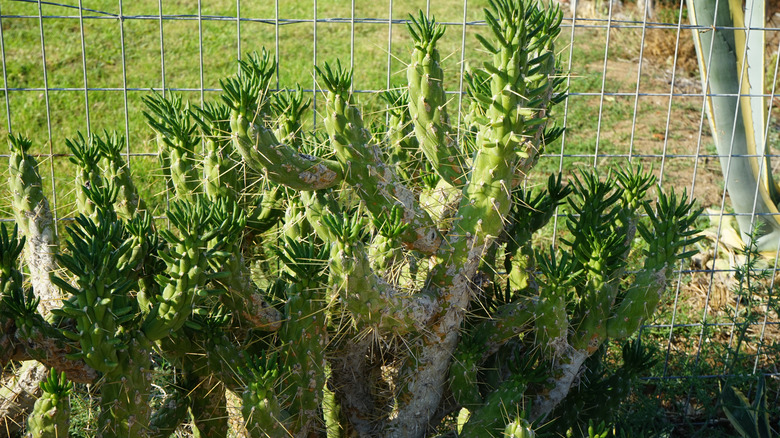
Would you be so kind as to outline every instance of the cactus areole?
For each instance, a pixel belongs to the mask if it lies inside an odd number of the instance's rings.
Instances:
[[[421,437],[444,431],[457,422],[460,437],[533,436],[540,427],[580,427],[578,416],[561,415],[584,398],[588,364],[602,356],[608,340],[624,340],[651,318],[677,262],[693,239],[694,210],[686,195],[665,194],[639,165],[609,173],[580,172],[567,184],[559,174],[535,180],[531,171],[547,145],[562,133],[551,121],[555,106],[566,98],[554,48],[562,18],[560,10],[521,0],[491,0],[485,12],[486,32],[477,38],[488,57],[466,73],[468,111],[458,127],[448,115],[442,62],[437,46],[446,29],[422,13],[407,20],[413,44],[407,71],[408,86],[381,93],[389,111],[365,118],[352,92],[352,74],[339,63],[315,67],[326,95],[322,131],[309,131],[304,122],[310,102],[301,91],[274,91],[269,87],[277,63],[266,50],[241,59],[237,75],[223,79],[221,100],[197,107],[170,93],[145,97],[147,122],[155,135],[170,199],[162,222],[139,196],[121,152],[124,139],[109,132],[67,140],[78,170],[77,213],[58,246],[29,140],[11,137],[10,183],[17,228],[2,227],[0,271],[2,360],[36,360],[53,369],[26,425],[34,436],[64,436],[68,426],[67,397],[73,396],[72,382],[93,384],[100,397],[92,426],[100,437],[165,437],[189,420],[202,436],[226,436],[231,426],[252,437],[344,436]],[[531,239],[558,211],[567,212],[557,247],[536,248]],[[632,347],[623,356],[644,365],[650,362],[648,355]],[[18,265],[22,257],[29,268],[32,287],[27,287]],[[659,201],[644,199],[652,188]],[[539,190],[525,189],[547,179]],[[629,381],[618,377],[598,384]],[[229,411],[228,399],[241,405]]]

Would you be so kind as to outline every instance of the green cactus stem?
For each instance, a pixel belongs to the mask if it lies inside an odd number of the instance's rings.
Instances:
[[[101,412],[98,418],[99,435],[106,437],[144,436],[149,420],[148,389],[151,383],[151,344],[142,333],[127,326],[137,319],[137,305],[128,292],[136,285],[127,256],[132,241],[111,208],[117,196],[117,187],[92,187],[84,190],[95,209],[97,222],[83,215],[77,216],[75,225],[67,228],[71,238],[67,244],[68,253],[59,256],[58,260],[76,279],[74,284],[54,275],[52,281],[71,296],[54,315],[75,321],[75,329],[62,329],[60,333],[79,346],[80,351],[70,355],[70,359],[81,359],[84,363],[102,374],[101,397]]]
[[[0,314],[7,318],[0,327],[0,363],[4,368],[12,359],[19,360],[23,358],[14,357],[16,352],[26,352],[24,347],[18,344],[25,342],[15,336],[18,332],[13,305],[9,306],[9,302],[20,295],[23,301],[23,277],[18,268],[18,260],[24,246],[25,237],[18,237],[18,226],[15,225],[10,236],[5,224],[0,224],[0,296],[3,300],[0,304]],[[7,421],[8,434],[17,432],[21,427],[24,418],[35,402],[38,384],[45,378],[46,368],[38,362],[26,361],[12,373],[6,373],[3,377],[0,388],[0,412]],[[37,301],[30,292],[30,304],[21,303],[19,308],[23,314],[29,311],[37,315]]]
[[[239,167],[229,135],[230,108],[223,104],[207,104],[202,108],[196,108],[192,113],[202,132],[205,146],[205,155],[203,161],[204,179],[203,183],[205,196],[214,203],[221,202],[229,204],[239,203],[239,191],[241,187],[238,176]],[[281,323],[281,314],[266,302],[253,282],[249,271],[242,256],[240,240],[228,244],[224,249],[230,255],[219,271],[224,273],[224,278],[216,279],[217,283],[227,292],[221,296],[221,301],[231,309],[246,326],[268,330],[277,330]],[[255,221],[272,220],[272,211],[263,211],[274,207],[261,204],[257,209]]]
[[[207,204],[202,197],[196,197],[194,203],[173,202],[167,216],[171,223],[178,231],[178,236],[169,230],[159,232],[169,244],[168,251],[160,253],[167,266],[166,274],[157,277],[161,287],[161,294],[151,298],[153,305],[143,324],[143,332],[152,340],[158,340],[181,328],[189,317],[196,302],[209,294],[205,286],[210,277],[209,272],[210,265],[219,266],[231,255],[223,251],[224,244],[234,241],[245,225],[245,215],[234,206],[223,203]]]
[[[344,179],[341,169],[337,162],[316,157],[301,153],[289,145],[280,143],[272,131],[263,125],[263,109],[265,105],[265,92],[274,69],[274,64],[264,50],[262,57],[250,57],[253,61],[242,65],[242,75],[219,81],[224,91],[223,100],[231,109],[230,124],[234,146],[249,166],[256,171],[265,174],[274,182],[299,190],[318,190],[334,186]]]
[[[70,410],[69,395],[73,387],[73,383],[67,380],[63,372],[59,377],[53,368],[48,378],[40,384],[43,394],[36,402],[27,423],[28,433],[31,438],[59,438],[68,436],[70,417]]]
[[[181,388],[176,385],[170,385],[166,390],[166,395],[163,399],[159,407],[155,410],[150,419],[149,434],[152,437],[166,438],[173,434],[182,422],[186,419],[189,405],[186,392]]]
[[[0,296],[5,296],[12,293],[12,291],[22,288],[23,279],[22,274],[18,269],[18,259],[23,249],[26,240],[24,236],[19,236],[18,225],[15,225],[10,235],[4,223],[0,225]]]
[[[325,418],[326,432],[327,438],[339,438],[343,437],[339,419],[341,410],[336,398],[336,394],[325,386],[323,397],[323,414]]]
[[[532,235],[549,222],[558,207],[563,204],[572,191],[571,185],[562,184],[561,173],[556,176],[552,175],[548,178],[546,190],[536,193],[530,190],[522,190],[517,194],[510,213],[509,223],[506,229],[507,240],[505,251],[504,268],[509,274],[507,287],[511,290],[521,290],[528,286],[529,271],[533,270],[534,257],[531,242]]]
[[[117,358],[119,365],[104,375],[100,391],[101,396],[100,403],[101,410],[98,419],[99,436],[107,438],[134,437],[148,437],[151,414],[151,408],[149,402],[149,392],[151,388],[152,380],[151,342],[139,331],[131,331],[127,332],[126,349],[117,353]]]
[[[395,287],[399,284],[399,281],[402,274],[401,270],[405,265],[405,255],[403,250],[402,243],[399,238],[405,231],[408,225],[403,223],[402,216],[402,210],[395,205],[388,216],[374,221],[374,225],[377,229],[377,233],[370,245],[368,251],[368,257],[372,264],[373,269],[376,274]]]
[[[414,49],[412,53],[412,61],[407,68],[407,77],[409,85],[409,112],[411,116],[416,136],[419,140],[421,149],[435,171],[447,185],[461,187],[465,181],[466,166],[464,154],[459,150],[455,136],[451,129],[449,117],[446,109],[447,99],[443,84],[443,71],[440,64],[440,56],[436,46],[437,41],[443,36],[445,30],[443,26],[428,18],[421,12],[418,19],[411,15],[408,29],[414,41]]]
[[[259,196],[253,197],[253,206],[247,216],[247,228],[253,232],[258,234],[266,232],[278,224],[284,213],[283,203],[285,191],[283,187],[265,181],[265,186]],[[247,201],[248,196],[245,196],[243,201]]]
[[[157,133],[158,145],[163,162],[165,175],[169,178],[169,184],[173,189],[177,199],[192,200],[194,195],[202,191],[200,180],[200,171],[197,164],[196,153],[199,138],[196,134],[196,126],[192,122],[189,104],[182,103],[180,96],[172,94],[167,99],[156,93],[144,98],[144,102],[148,110],[144,114],[150,127]]]
[[[578,295],[579,301],[576,306],[572,320],[572,327],[576,330],[570,342],[575,349],[585,349],[592,354],[606,337],[606,321],[617,294],[619,284],[615,274],[621,271],[625,265],[624,257],[630,248],[626,244],[626,239],[616,225],[623,217],[621,209],[612,205],[619,205],[623,191],[612,189],[616,186],[610,174],[605,181],[600,181],[596,173],[583,175],[584,182],[579,179],[574,179],[575,191],[581,202],[570,199],[571,208],[578,217],[571,216],[566,223],[574,238],[564,242],[571,247],[581,273]]]
[[[586,174],[566,185],[559,174],[548,178],[545,191],[527,190],[527,174],[545,148],[562,130],[549,123],[552,108],[565,97],[554,51],[562,14],[537,0],[488,0],[482,44],[489,57],[469,70],[466,124],[450,125],[438,45],[444,28],[421,14],[410,22],[413,44],[407,88],[383,93],[389,110],[363,117],[352,89],[352,73],[335,64],[319,66],[316,77],[326,90],[320,132],[310,132],[302,119],[310,104],[301,91],[270,90],[277,62],[266,51],[243,58],[237,74],[222,81],[222,102],[192,107],[175,95],[147,97],[147,120],[156,133],[170,195],[165,229],[157,229],[134,189],[118,135],[106,133],[69,142],[80,167],[79,207],[84,211],[68,229],[70,237],[62,256],[41,265],[40,252],[53,251],[54,224],[36,225],[47,208],[28,139],[12,136],[11,189],[19,230],[14,234],[0,225],[0,364],[34,358],[67,374],[71,381],[90,383],[100,392],[97,434],[106,437],[165,438],[188,420],[197,436],[227,436],[230,393],[242,394],[241,425],[251,437],[302,436],[375,436],[419,438],[450,425],[440,419],[460,407],[459,436],[533,436],[529,422],[561,424],[554,433],[585,425],[571,410],[602,415],[589,405],[600,393],[608,410],[624,394],[633,356],[624,352],[624,369],[612,378],[598,366],[612,339],[626,338],[651,317],[678,259],[690,255],[683,247],[697,241],[690,228],[696,215],[687,198],[661,194],[656,205],[644,200],[655,181],[636,167],[603,175]],[[549,250],[537,247],[535,235],[567,200],[567,232]],[[58,299],[51,317],[38,304],[46,299],[35,282],[26,290],[17,260],[24,250],[33,280],[50,283]],[[173,383],[161,390],[152,383],[153,372],[172,366]]]
[[[200,128],[202,134],[205,153],[203,160],[203,182],[204,192],[208,198],[214,201],[221,198],[230,203],[239,201],[239,193],[242,187],[239,183],[239,164],[230,139],[230,109],[222,103],[206,103],[203,108],[195,107],[190,111],[193,118]]]
[[[654,352],[645,348],[638,340],[623,343],[622,354],[623,364],[611,373],[607,373],[603,368],[603,348],[597,353],[591,356],[586,362],[587,371],[583,374],[578,387],[572,388],[571,392],[561,404],[553,411],[552,416],[561,420],[544,424],[541,428],[540,433],[557,433],[561,435],[565,434],[567,429],[582,430],[587,429],[587,423],[594,421],[612,423],[619,407],[631,393],[632,389],[636,387],[638,378],[649,370],[657,361],[654,357]]]
[[[102,186],[102,172],[99,167],[100,157],[101,153],[94,138],[88,138],[79,132],[77,138],[71,139],[66,139],[66,145],[70,150],[73,155],[69,160],[78,166],[78,169],[75,176],[77,207],[79,213],[89,217],[95,218],[95,207],[86,194],[85,189]]]
[[[555,251],[551,248],[549,252],[550,258],[545,254],[538,257],[537,265],[541,271],[544,279],[539,279],[539,296],[534,304],[533,315],[535,334],[535,344],[540,347],[547,356],[553,358],[563,353],[568,343],[569,319],[566,309],[573,282],[581,274],[575,270],[575,264],[572,258],[567,257],[566,253],[562,254],[560,261],[557,260]]]
[[[283,252],[280,256],[292,274],[288,274],[287,301],[285,308],[285,323],[279,333],[282,349],[279,365],[284,372],[282,388],[280,398],[286,401],[287,410],[290,415],[290,432],[296,435],[305,436],[322,429],[320,410],[323,400],[323,390],[325,383],[326,360],[325,353],[329,340],[325,295],[326,281],[325,271],[328,253],[326,248],[317,249],[313,244],[289,239],[285,240]]]
[[[114,209],[120,219],[126,222],[131,220],[139,213],[146,215],[146,206],[144,201],[139,197],[138,192],[132,180],[129,166],[122,154],[122,148],[125,144],[125,139],[114,132],[103,131],[103,136],[94,135],[94,140],[101,155],[105,170],[105,179],[119,189],[114,205]]]
[[[226,413],[226,407],[225,388],[224,384],[217,379],[215,375],[208,375],[208,376],[197,378],[188,395],[190,402],[190,409],[193,415],[194,425],[197,429],[201,438],[213,438],[226,437],[228,430],[228,417]]]
[[[507,410],[511,407],[519,405],[527,386],[525,376],[514,375],[486,397],[483,405],[472,413],[458,436],[466,438],[487,438],[500,437],[507,422],[506,418],[515,413]]]
[[[620,339],[628,336],[637,330],[643,321],[647,321],[655,311],[667,283],[674,274],[673,265],[678,260],[683,260],[693,255],[693,251],[680,252],[684,247],[689,247],[704,236],[694,236],[695,232],[689,230],[702,210],[693,210],[693,205],[684,193],[679,199],[674,193],[668,195],[661,193],[655,212],[647,203],[643,206],[652,223],[652,229],[640,223],[636,229],[650,246],[645,252],[646,257],[643,269],[637,274],[634,281],[625,292],[621,301],[614,307],[607,323],[607,331],[610,336]]]
[[[365,204],[373,218],[380,218],[395,206],[403,211],[403,221],[409,228],[401,235],[401,239],[410,247],[425,253],[432,253],[441,244],[441,235],[430,217],[415,201],[413,193],[401,183],[392,166],[382,162],[382,154],[378,146],[370,143],[370,135],[364,127],[360,111],[354,104],[349,91],[352,79],[352,73],[343,70],[339,62],[334,70],[327,64],[322,68],[317,67],[318,73],[328,90],[326,105],[327,113],[324,123],[345,178]]]
[[[288,197],[287,207],[285,210],[285,214],[283,219],[282,234],[285,238],[294,240],[303,239],[310,235],[312,231],[311,226],[306,219],[305,214],[305,209],[300,198],[294,197]]]
[[[285,435],[287,415],[282,409],[277,398],[274,388],[279,377],[275,354],[257,359],[249,360],[243,369],[247,382],[247,386],[242,396],[242,411],[247,429],[252,438],[263,438],[271,436],[281,436]]]
[[[516,419],[507,424],[503,432],[503,438],[535,438],[536,435],[530,424],[524,419]]]
[[[422,328],[434,313],[438,310],[435,302],[426,294],[418,294],[409,298],[404,297],[383,279],[379,277],[372,271],[365,246],[360,240],[363,225],[358,216],[354,216],[352,220],[346,220],[340,215],[330,214],[322,217],[322,221],[338,239],[331,245],[330,264],[331,282],[341,300],[359,328],[373,328],[381,332],[390,331],[399,335],[415,328]]]
[[[479,364],[483,361],[484,349],[482,344],[475,342],[473,338],[469,337],[464,337],[459,344],[454,356],[449,372],[449,386],[458,404],[467,409],[474,409],[483,404],[483,398],[479,389]]]
[[[274,124],[277,128],[274,130],[274,134],[281,143],[286,144],[297,150],[301,150],[302,140],[302,121],[304,116],[311,104],[311,99],[304,99],[300,85],[294,90],[285,90],[275,94],[271,97],[271,107],[276,119]]]
[[[123,321],[135,318],[132,302],[128,299],[127,294],[134,285],[133,281],[127,279],[128,266],[120,267],[118,261],[130,250],[129,245],[124,244],[124,228],[117,222],[113,222],[100,208],[97,212],[99,225],[83,215],[76,218],[76,225],[68,228],[71,238],[67,244],[68,254],[58,255],[58,261],[77,279],[75,286],[59,276],[52,276],[52,281],[64,291],[74,296],[74,300],[64,300],[62,308],[56,310],[57,316],[76,319],[76,332],[67,331],[63,333],[79,344],[82,352],[77,354],[82,359],[91,367],[103,373],[108,373],[119,365],[117,353],[122,348],[121,337],[117,336]],[[121,245],[115,246],[118,241]]]
[[[653,313],[669,280],[673,274],[673,265],[677,260],[691,256],[691,251],[680,253],[681,249],[702,237],[693,237],[696,232],[688,230],[693,224],[700,211],[693,211],[693,205],[684,194],[680,199],[674,194],[668,195],[661,192],[655,211],[646,201],[642,206],[648,215],[653,226],[652,230],[640,223],[636,226],[639,234],[651,246],[644,252],[646,257],[643,268],[636,274],[634,280],[625,291],[617,293],[618,298],[608,314],[606,324],[593,323],[589,326],[580,325],[553,367],[552,376],[549,380],[550,390],[537,396],[533,405],[532,418],[544,418],[566,395],[582,364],[607,336],[617,339],[625,338],[635,332]],[[620,252],[616,249],[613,254]]]
[[[555,66],[554,40],[560,31],[562,14],[556,6],[545,10],[530,2],[517,2],[506,0],[493,0],[485,11],[485,16],[492,38],[492,42],[477,34],[477,38],[486,50],[494,56],[492,62],[482,64],[485,71],[490,74],[490,94],[474,93],[474,98],[482,103],[486,111],[476,117],[480,125],[476,141],[478,149],[482,144],[503,146],[512,149],[520,158],[515,171],[519,177],[516,181],[522,181],[529,169],[535,164],[542,149],[550,108],[565,97],[555,94],[562,83]]]
[[[414,134],[414,128],[408,106],[409,94],[405,89],[394,88],[381,92],[380,96],[388,106],[388,113],[387,131],[385,135],[387,146],[387,162],[396,163],[398,176],[407,184],[413,183],[412,178],[419,177],[422,156],[419,153],[420,149],[419,142]]]
[[[278,330],[282,322],[282,314],[276,309],[270,305],[256,284],[252,281],[251,274],[240,252],[240,248],[236,244],[236,248],[229,248],[230,255],[219,271],[230,274],[223,278],[216,279],[217,283],[225,289],[225,293],[220,296],[220,300],[242,320],[245,326],[268,331]]]

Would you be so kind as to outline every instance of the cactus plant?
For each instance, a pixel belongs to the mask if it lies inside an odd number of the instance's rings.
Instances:
[[[147,214],[124,168],[114,135],[80,137],[70,143],[80,169],[79,211],[57,262],[64,268],[50,277],[63,298],[48,320],[38,308],[37,284],[29,294],[14,280],[2,297],[3,334],[19,346],[11,359],[38,359],[77,382],[97,383],[101,398],[96,428],[102,436],[167,436],[186,420],[189,411],[201,436],[225,436],[228,392],[240,394],[244,428],[250,436],[424,436],[459,412],[461,436],[534,436],[533,428],[579,400],[572,386],[587,368],[582,366],[610,340],[626,339],[651,317],[678,260],[690,254],[683,249],[695,239],[690,229],[697,214],[686,196],[658,192],[658,203],[645,200],[655,181],[638,166],[607,173],[583,172],[568,185],[560,175],[549,176],[546,191],[528,190],[525,185],[546,144],[562,132],[550,123],[555,105],[565,98],[554,45],[561,21],[560,10],[521,0],[491,0],[485,12],[487,35],[477,38],[491,58],[469,74],[467,127],[458,127],[448,116],[438,44],[446,28],[422,14],[408,20],[413,42],[407,89],[384,93],[391,114],[370,121],[351,92],[352,73],[337,63],[317,66],[318,80],[326,90],[324,132],[309,132],[302,120],[309,105],[300,92],[271,91],[275,62],[267,51],[240,60],[239,73],[222,81],[222,101],[193,106],[174,94],[148,96],[146,118],[156,136],[169,192],[168,227]],[[556,248],[536,249],[532,238],[561,206],[569,211],[565,236]],[[180,378],[159,403],[151,382],[162,357]],[[23,245],[36,247],[23,214],[17,214],[22,237],[3,238],[12,251],[3,265],[13,266]],[[14,187],[32,192],[20,178]]]

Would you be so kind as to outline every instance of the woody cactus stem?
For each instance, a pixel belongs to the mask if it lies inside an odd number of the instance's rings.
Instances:
[[[484,65],[491,74],[491,96],[481,96],[489,105],[484,115],[487,119],[476,135],[476,151],[468,181],[463,190],[463,198],[456,214],[453,229],[437,254],[438,261],[427,282],[442,300],[442,313],[418,356],[407,387],[412,400],[400,410],[399,420],[389,427],[395,436],[409,436],[422,434],[442,395],[425,387],[442,387],[448,361],[457,343],[459,329],[469,305],[471,289],[470,283],[486,250],[500,234],[512,203],[511,189],[517,170],[523,171],[519,156],[524,160],[533,159],[538,147],[537,136],[528,131],[545,129],[547,107],[552,96],[550,90],[528,92],[530,82],[555,75],[554,63],[545,62],[552,56],[552,43],[562,16],[557,10],[542,11],[530,4],[524,7],[503,1],[495,1],[485,15],[493,37],[498,42],[492,44],[482,38],[483,45],[494,55],[493,63]],[[529,93],[538,106],[527,107]]]
[[[49,279],[49,274],[57,269],[54,255],[57,251],[57,235],[48,201],[44,195],[42,181],[37,166],[37,160],[29,154],[32,144],[30,140],[21,135],[8,135],[11,151],[8,184],[12,197],[12,210],[18,226],[29,244],[25,245],[24,256],[30,275],[29,280],[36,296],[39,312],[47,318],[51,317],[51,309],[56,307],[61,294]],[[10,423],[9,429],[16,429],[33,405],[34,397],[40,383],[47,373],[46,367],[36,362],[28,361],[23,364],[16,374],[4,373],[0,387],[0,417],[7,418],[6,423]],[[13,350],[9,348],[4,356]]]
[[[28,153],[32,145],[30,140],[22,136],[9,135],[11,148],[10,169],[8,183],[13,195],[12,204],[15,219],[20,231],[28,241],[25,251],[25,259],[30,272],[30,281],[36,296],[40,298],[40,312],[47,317],[51,309],[57,306],[56,302],[62,297],[60,292],[53,286],[48,275],[55,271],[57,267],[54,257],[57,251],[56,231],[48,201],[43,193],[42,180],[38,171],[38,164],[35,158]]]
[[[22,274],[17,268],[18,258],[26,239],[18,236],[16,227],[10,236],[3,224],[0,228],[0,252],[3,256],[0,260],[0,284],[2,295],[0,303],[0,314],[5,320],[2,326],[2,359],[5,363],[10,360],[24,360],[35,359],[49,366],[66,372],[80,382],[89,382],[97,376],[95,371],[69,356],[75,352],[68,340],[60,331],[45,321],[39,312],[39,300],[30,289],[24,291]],[[27,361],[22,368],[31,376],[38,374],[33,368],[46,368]],[[6,402],[12,402],[12,397],[6,396]],[[48,370],[39,376],[45,379]],[[4,408],[11,410],[11,405]],[[19,388],[8,388],[15,390]]]

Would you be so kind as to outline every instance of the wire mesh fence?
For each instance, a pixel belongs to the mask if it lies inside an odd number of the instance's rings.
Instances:
[[[441,42],[447,87],[453,108],[464,108],[464,73],[484,56],[474,41],[487,0],[407,0],[207,1],[4,1],[0,3],[0,56],[3,64],[0,137],[12,132],[30,135],[42,163],[55,219],[68,220],[75,212],[73,170],[63,139],[82,133],[116,130],[125,137],[128,162],[143,196],[150,205],[165,205],[165,191],[157,162],[155,141],[143,118],[141,97],[151,92],[178,93],[199,104],[218,97],[220,78],[235,72],[235,60],[263,47],[277,55],[276,89],[300,86],[315,99],[309,128],[320,124],[317,103],[323,99],[312,66],[339,59],[355,69],[353,86],[369,112],[383,110],[372,94],[405,82],[404,69],[411,45],[405,27],[409,14],[420,10],[446,25],[447,31]],[[689,191],[707,211],[700,223],[725,231],[732,213],[716,148],[706,118],[707,94],[702,90],[686,4],[676,1],[658,2],[652,10],[617,1],[581,2],[576,18],[567,4],[557,51],[568,76],[569,100],[556,116],[566,130],[561,140],[548,146],[536,172],[542,175],[557,171],[573,174],[577,168],[623,166],[631,160],[652,168],[663,188]],[[643,388],[645,399],[662,404],[668,411],[698,421],[710,420],[705,412],[717,390],[717,380],[727,374],[750,375],[758,372],[778,379],[780,324],[774,281],[776,269],[775,258],[762,259],[766,279],[750,281],[739,272],[740,250],[728,247],[716,233],[700,247],[701,255],[682,267],[665,300],[662,313],[639,334],[658,348],[660,361]],[[768,141],[778,140],[773,108],[780,30],[770,5],[765,22],[751,30],[765,33],[767,50]],[[1,188],[0,219],[11,220],[8,192]],[[553,241],[558,234],[557,225],[539,238]],[[741,358],[738,368],[727,365],[737,352]]]

